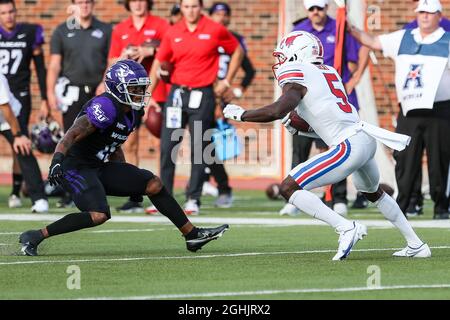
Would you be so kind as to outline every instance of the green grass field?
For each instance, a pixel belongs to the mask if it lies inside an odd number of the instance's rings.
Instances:
[[[26,208],[10,210],[6,207],[8,188],[0,188],[0,299],[84,299],[88,298],[191,299],[450,299],[450,228],[421,227],[416,229],[419,234],[432,248],[433,257],[429,259],[405,259],[391,257],[392,251],[405,245],[397,230],[382,225],[384,218],[373,208],[351,212],[348,217],[369,222],[369,235],[358,244],[346,261],[331,261],[337,247],[338,236],[329,226],[309,225],[309,218],[303,215],[296,217],[279,217],[277,212],[284,203],[269,200],[260,191],[242,191],[235,194],[235,206],[231,209],[217,209],[213,207],[213,198],[205,197],[201,216],[191,218],[196,225],[209,226],[230,222],[230,230],[219,240],[210,243],[197,253],[188,252],[178,231],[162,217],[150,217],[143,215],[120,215],[113,210],[113,217],[138,218],[139,222],[110,222],[98,227],[48,239],[39,247],[40,257],[19,256],[18,236],[23,230],[39,228],[49,223],[45,221],[30,221],[29,200],[25,199]],[[427,203],[425,215],[411,221],[418,222],[431,220],[431,203]],[[76,210],[54,209],[49,213],[62,215]],[[123,199],[111,198],[111,208],[121,204]],[[381,226],[370,227],[374,220],[380,220]],[[81,289],[69,289],[70,284],[79,284]],[[35,214],[31,216],[43,220],[44,216]],[[306,225],[292,225],[301,221]],[[27,221],[17,221],[21,216]],[[449,221],[439,221],[444,225]]]

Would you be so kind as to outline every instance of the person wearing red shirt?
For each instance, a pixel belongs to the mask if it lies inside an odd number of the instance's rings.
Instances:
[[[163,37],[169,26],[169,22],[164,19],[150,14],[153,4],[153,0],[126,0],[124,4],[127,11],[130,11],[130,16],[115,26],[113,30],[109,55],[110,65],[120,59],[132,59],[142,64],[149,73],[150,71],[156,51]],[[138,155],[139,145],[139,140],[138,129],[131,134],[126,145],[127,161],[138,166],[139,159]],[[117,209],[121,212],[136,213],[144,211],[141,203],[144,199],[141,197],[131,197],[127,202]],[[155,89],[153,93],[153,100],[160,105],[164,105],[167,94],[166,85],[162,81]]]
[[[152,68],[151,75],[152,83],[149,90],[153,93],[159,81],[157,74],[162,62],[173,64],[173,71],[170,79],[172,86],[165,106],[162,110],[163,114],[163,123],[161,133],[161,178],[168,191],[173,192],[176,154],[183,135],[185,125],[189,126],[191,146],[191,174],[186,196],[185,213],[190,214],[199,214],[200,200],[204,178],[205,161],[211,163],[215,159],[209,154],[209,158],[204,157],[205,148],[210,141],[204,134],[210,128],[214,118],[216,96],[220,98],[229,87],[241,63],[243,55],[243,50],[236,38],[222,25],[213,21],[201,13],[203,6],[203,0],[180,0],[180,7],[183,14],[183,19],[169,28],[163,39]],[[230,67],[225,78],[216,82],[219,64],[219,47],[224,48],[225,52],[231,55]],[[151,208],[146,213],[152,213]]]

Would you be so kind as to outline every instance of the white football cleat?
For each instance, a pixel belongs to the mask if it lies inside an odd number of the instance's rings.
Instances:
[[[401,257],[422,258],[427,258],[431,257],[431,251],[429,247],[426,243],[423,243],[422,245],[416,248],[411,248],[413,247],[408,246],[401,250],[393,253],[393,256],[397,257]]]
[[[21,198],[14,194],[13,194],[9,196],[8,201],[8,207],[11,208],[17,208],[22,207],[22,205]]]
[[[340,215],[343,216],[347,216],[348,211],[347,206],[345,203],[335,203],[333,207],[333,211],[334,211]]]
[[[357,222],[353,221],[353,228],[345,230],[335,230],[340,234],[339,241],[338,251],[332,259],[333,261],[345,259],[350,254],[351,250],[358,241],[363,239],[363,237],[367,235],[367,227]]]
[[[287,215],[292,216],[296,216],[300,214],[300,210],[295,206],[289,203],[286,203],[284,207],[279,211],[279,215],[282,216]]]
[[[200,212],[199,206],[197,200],[193,199],[189,199],[185,204],[184,207],[184,211],[186,215],[199,215],[199,210]]]
[[[40,199],[36,201],[35,202],[31,208],[32,213],[44,213],[48,212],[49,206],[48,201],[45,199]]]
[[[209,195],[214,197],[218,197],[219,193],[218,188],[213,185],[209,182],[204,182],[202,188],[202,195]]]

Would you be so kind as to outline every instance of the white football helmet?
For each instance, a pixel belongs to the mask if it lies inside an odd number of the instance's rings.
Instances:
[[[275,70],[284,63],[288,61],[290,62],[295,61],[305,63],[323,64],[323,47],[321,41],[313,34],[303,31],[293,31],[282,39],[272,54],[279,61],[272,68],[276,77]]]

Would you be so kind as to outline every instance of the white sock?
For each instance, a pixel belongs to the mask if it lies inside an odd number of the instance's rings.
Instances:
[[[414,248],[418,247],[423,244],[423,243],[417,235],[407,220],[403,213],[394,199],[387,194],[385,192],[380,199],[375,203],[379,209],[386,219],[390,221],[394,226],[398,228],[407,241],[408,245]]]
[[[338,214],[328,207],[314,194],[308,191],[304,190],[298,190],[293,193],[288,202],[295,206],[302,211],[313,217],[325,222],[334,228],[343,229],[349,229],[353,228],[353,223]]]

